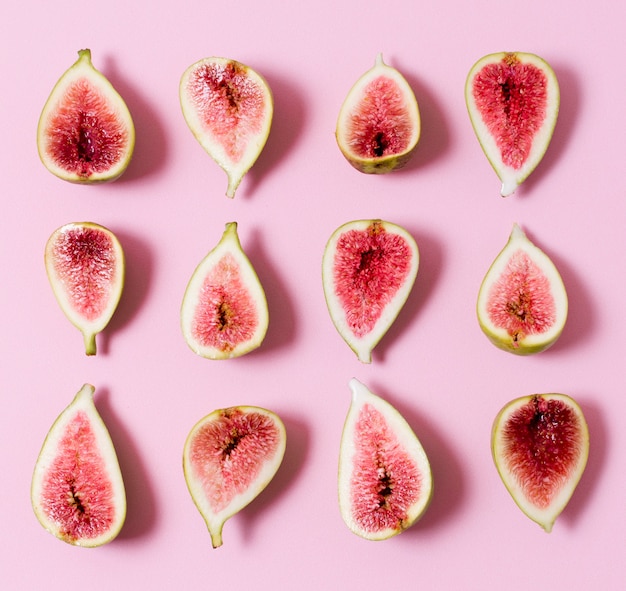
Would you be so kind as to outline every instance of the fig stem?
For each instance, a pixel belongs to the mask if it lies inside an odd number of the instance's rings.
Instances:
[[[96,341],[96,333],[84,333],[83,336],[84,340],[85,352],[88,356],[96,355],[97,350]]]

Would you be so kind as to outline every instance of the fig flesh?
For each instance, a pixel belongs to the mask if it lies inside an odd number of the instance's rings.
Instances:
[[[374,67],[369,70],[354,84],[344,101],[339,113],[336,129],[336,140],[343,155],[354,168],[364,173],[387,173],[405,166],[411,157],[419,140],[421,129],[420,115],[417,101],[410,85],[398,70],[385,64],[382,55],[378,53]]]
[[[123,99],[104,75],[94,68],[89,48],[78,52],[79,58],[61,77],[53,89],[41,113],[37,134],[37,144],[40,158],[48,170],[58,177],[66,181],[85,184],[99,183],[115,180],[125,171],[132,157],[135,141],[135,130],[131,115]]]
[[[466,103],[472,125],[483,150],[502,183],[501,196],[511,195],[536,167],[542,159],[551,139],[558,115],[560,99],[559,85],[553,69],[541,58],[533,54],[520,52],[502,52],[488,55],[477,61],[468,74],[465,90]]]
[[[34,469],[31,488],[31,500],[35,514],[43,527],[59,539],[72,545],[87,547],[96,547],[112,541],[120,532],[126,516],[126,498],[123,480],[115,450],[108,431],[93,402],[94,387],[86,383],[76,395],[71,403],[57,418],[46,437]]]
[[[547,349],[558,339],[566,322],[568,311],[568,300],[566,290],[558,271],[548,256],[530,241],[518,224],[514,225],[507,244],[493,262],[480,287],[477,304],[477,315],[481,329],[494,345],[506,351],[520,355],[534,354]]]
[[[282,420],[272,411],[254,406],[238,406],[214,411],[199,421],[190,432],[184,445],[183,465],[186,482],[193,501],[206,522],[214,549],[222,545],[222,530],[225,522],[255,499],[273,478],[281,464],[286,446],[286,432]]]
[[[370,391],[364,384],[353,378],[350,382],[352,399],[343,430],[341,441],[338,476],[339,505],[343,520],[353,533],[369,540],[383,540],[396,535],[410,527],[423,515],[429,504],[432,496],[433,484],[429,461],[420,442],[407,422],[393,406]]]
[[[182,75],[179,90],[180,101],[184,118],[193,134],[204,149],[219,166],[226,172],[228,180],[226,195],[233,198],[242,179],[261,154],[270,132],[273,114],[273,97],[267,81],[251,68],[235,60],[218,57],[209,57],[192,64]]]
[[[250,261],[242,249],[237,232],[237,222],[227,223],[222,237],[217,245],[200,263],[194,272],[185,292],[181,309],[181,327],[186,342],[195,353],[208,359],[227,359],[241,356],[259,347],[265,338],[269,322],[269,317],[265,292]]]
[[[551,531],[555,521],[569,501],[585,469],[589,450],[589,436],[587,424],[580,406],[569,396],[562,394],[538,394],[519,398],[508,403],[499,413],[494,422],[492,432],[492,455],[502,481],[520,509],[547,532]]]
[[[53,232],[46,245],[44,258],[47,274],[54,294],[61,308],[67,317],[83,334],[86,355],[96,355],[96,336],[107,326],[117,307],[123,290],[125,274],[125,259],[122,247],[115,235],[107,228],[91,222],[78,222],[64,225]]]
[[[329,313],[338,332],[363,363],[370,363],[372,350],[392,325],[411,292],[419,267],[419,251],[414,239],[404,228],[390,222],[377,219],[352,221],[341,226],[332,234],[325,248],[322,265],[323,288]]]

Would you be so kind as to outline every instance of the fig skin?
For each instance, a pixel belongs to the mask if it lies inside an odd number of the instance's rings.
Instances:
[[[322,259],[322,281],[325,298],[330,317],[337,331],[362,363],[371,364],[373,350],[391,327],[407,300],[412,290],[419,269],[419,249],[414,239],[406,229],[394,223],[378,219],[349,221],[335,230],[327,242]],[[386,236],[399,240],[410,260],[397,261],[407,265],[406,273],[392,294],[379,289],[372,293],[367,293],[369,282],[364,274],[372,272],[390,272],[390,269],[377,269],[381,262],[360,266],[358,258],[367,259],[368,251],[374,248],[369,242],[370,237],[374,243],[377,236]],[[339,286],[336,275],[336,259],[340,251],[342,238],[347,236],[353,232],[368,239],[357,241],[357,244],[347,246],[343,256],[345,268],[341,271]],[[354,321],[371,314],[374,309],[379,312],[372,326],[361,334],[357,334],[353,325]],[[348,284],[346,289],[351,291],[351,297],[347,303],[342,302],[340,290],[344,283]],[[370,301],[373,296],[390,296],[378,302]],[[397,255],[399,250],[397,243],[390,249]],[[369,305],[356,309],[361,302],[369,302]],[[384,251],[385,246],[377,244],[373,245]],[[359,282],[366,285],[359,290]],[[366,249],[366,252],[359,252],[359,248]]]
[[[185,340],[192,351],[202,357],[214,360],[230,359],[242,356],[260,347],[265,337],[269,324],[269,314],[265,293],[254,268],[242,248],[238,235],[236,222],[226,223],[226,228],[218,244],[204,258],[196,268],[185,291],[181,308],[181,327]],[[210,343],[199,334],[200,316],[205,316],[202,322],[207,330],[216,333],[216,338]],[[235,293],[229,293],[232,282],[236,282]],[[219,323],[224,323],[220,329],[214,326]],[[224,263],[226,257],[231,257],[228,262]]]
[[[53,232],[46,244],[44,258],[47,275],[57,302],[68,319],[83,335],[85,354],[89,356],[97,355],[96,335],[106,328],[117,308],[123,292],[125,280],[125,256],[122,246],[113,232],[104,226],[91,222],[74,222],[62,226]],[[78,309],[70,291],[72,287],[78,293],[76,298],[78,302],[99,286],[107,292],[102,298],[106,303],[95,316],[87,317]],[[88,269],[99,279],[110,274],[106,285],[99,284],[88,274],[83,276],[80,271],[94,263],[95,269]],[[71,235],[78,235],[79,247],[72,243]],[[79,279],[73,286],[63,272],[67,273],[68,278]],[[81,260],[72,260],[72,254],[81,256]],[[64,241],[66,236],[70,236],[68,244]]]
[[[574,399],[567,395],[551,393],[519,397],[506,404],[497,415],[493,423],[491,438],[492,457],[497,470],[508,492],[524,514],[543,528],[545,532],[550,533],[557,518],[566,507],[578,484],[586,467],[589,453],[589,431],[582,409]],[[544,501],[542,507],[525,490],[526,483],[533,482],[533,474],[522,474],[523,467],[509,466],[506,453],[520,455],[528,454],[542,465],[544,469],[551,461],[556,464],[560,462],[569,461],[568,472],[565,476],[561,473],[559,486],[544,493],[550,496],[549,502]],[[546,409],[542,412],[550,413],[549,403],[561,408],[559,413],[553,412],[548,419],[551,429],[561,429],[560,433],[546,433],[543,438],[539,438],[539,428],[535,429],[532,425],[540,413],[542,404]],[[514,449],[516,442],[508,438],[506,432],[512,420],[517,422],[517,428],[533,441],[533,446],[529,449]],[[571,424],[558,423],[560,415],[573,420]],[[562,447],[548,454],[545,450],[554,445]],[[545,475],[540,477],[542,484],[548,476]],[[517,442],[518,446],[524,446],[523,442]],[[516,474],[516,467],[520,472]]]
[[[107,429],[95,406],[93,399],[95,388],[90,384],[84,384],[71,403],[58,417],[50,429],[43,444],[34,469],[31,486],[31,503],[35,514],[41,525],[58,539],[71,545],[85,547],[97,547],[108,543],[117,537],[125,521],[127,505],[124,484],[114,446]],[[91,438],[94,447],[86,449],[82,442]],[[59,449],[62,445],[73,445],[74,440],[76,448],[67,450]],[[77,418],[82,422],[80,428],[72,427]],[[72,455],[68,462],[54,461]]]
[[[558,81],[552,68],[545,60],[535,54],[523,52],[499,52],[484,56],[473,65],[468,74],[465,86],[465,99],[470,121],[484,153],[502,183],[501,197],[512,195],[516,190],[541,162],[551,140],[558,116],[560,101],[560,91]],[[545,78],[539,89],[527,88],[519,97],[536,97],[536,90],[546,94],[544,118],[536,129],[526,130],[526,135],[532,133],[530,150],[521,166],[514,166],[506,162],[494,136],[482,114],[474,94],[474,84],[477,77],[485,68],[500,65],[536,68]],[[519,116],[508,118],[498,100],[487,108],[490,116],[504,115],[507,120],[506,130],[515,130],[516,122],[523,118]],[[530,111],[530,98],[524,106]],[[521,143],[518,136],[514,143]],[[504,89],[504,83],[499,84]],[[538,105],[541,109],[544,105]]]
[[[337,143],[346,160],[357,170],[366,174],[385,174],[404,167],[410,160],[419,142],[421,130],[421,122],[418,104],[412,89],[406,80],[398,70],[385,64],[381,52],[376,58],[374,67],[361,76],[350,90],[343,103],[339,113],[335,132]],[[397,95],[384,109],[379,103],[376,114],[362,112],[368,110],[375,101],[371,94],[367,94],[370,83],[383,79],[392,83],[394,91],[402,97],[400,102]],[[380,155],[370,156],[359,155],[358,144],[364,141],[368,145],[376,142],[374,153],[381,152]],[[402,136],[405,140],[395,151],[391,148]],[[373,116],[375,120],[370,120],[365,115]],[[363,119],[368,119],[367,125]]]
[[[40,159],[46,168],[57,177],[69,182],[86,185],[110,182],[116,180],[124,173],[131,161],[135,144],[135,128],[131,114],[125,102],[107,78],[92,65],[90,49],[83,49],[78,52],[79,58],[58,80],[45,104],[39,119],[37,134],[37,146]],[[92,154],[83,154],[84,144],[91,150],[99,152],[100,159]],[[69,157],[58,154],[58,150],[71,148]],[[72,101],[84,99],[88,99],[86,104],[76,105]],[[85,108],[78,112],[79,118],[71,109]],[[64,157],[73,161],[68,165],[64,163]],[[90,123],[83,123],[82,118],[88,119]],[[72,94],[80,95],[77,99]],[[58,123],[59,118],[65,120]]]
[[[267,409],[255,406],[243,405],[213,411],[196,423],[186,438],[183,454],[183,471],[189,492],[196,507],[204,519],[211,538],[213,548],[218,548],[223,544],[222,531],[225,522],[253,501],[269,484],[279,469],[285,453],[287,437],[284,424],[277,414]],[[245,474],[235,474],[236,469],[245,470]]]
[[[479,325],[482,331],[495,346],[502,350],[521,356],[533,355],[549,348],[558,340],[565,326],[568,314],[568,299],[566,290],[557,268],[547,255],[529,240],[519,225],[514,223],[508,242],[491,265],[484,278],[479,291],[476,308]],[[501,306],[505,303],[513,309],[519,305],[523,307],[518,300],[526,295],[531,303],[531,311],[535,312],[538,319],[541,314],[541,308],[551,301],[553,309],[552,324],[546,330],[533,332],[509,328],[497,324],[491,319],[489,311],[490,301],[493,297],[492,291],[501,279],[512,256],[519,252],[523,253],[540,272],[541,278],[545,279],[545,285],[539,287],[534,297],[530,296],[530,288],[525,285],[526,293],[516,293],[515,298],[507,302],[500,302],[499,312],[502,318],[510,314],[514,319],[517,314],[511,311],[506,314]],[[535,303],[534,300],[545,300],[541,303]],[[513,291],[515,286],[507,286]],[[546,312],[545,317],[552,316]]]
[[[421,443],[406,420],[390,403],[373,393],[355,377],[349,383],[352,396],[350,407],[345,421],[341,439],[338,470],[338,497],[341,516],[347,526],[354,534],[371,541],[381,541],[396,536],[415,524],[425,513],[431,502],[433,494],[433,480],[429,460]],[[364,510],[358,509],[359,502],[364,506]],[[367,417],[363,419],[363,412],[367,412]],[[385,475],[381,480],[381,469]],[[358,440],[359,433],[363,440]]]
[[[181,77],[179,88],[179,98],[184,119],[196,139],[207,153],[226,172],[228,181],[226,196],[233,199],[241,181],[257,160],[264,148],[270,133],[274,109],[273,93],[266,79],[250,67],[238,61],[222,57],[209,57],[200,60],[188,67]],[[212,74],[202,75],[215,69],[217,83],[213,84]],[[232,125],[231,129],[224,130],[226,121]]]

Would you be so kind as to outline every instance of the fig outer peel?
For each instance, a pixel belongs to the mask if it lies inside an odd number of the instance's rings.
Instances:
[[[505,405],[494,419],[491,437],[491,447],[492,457],[500,478],[516,504],[525,515],[542,527],[545,532],[550,533],[556,520],[568,504],[585,470],[589,453],[589,429],[582,410],[578,403],[568,395],[551,393],[552,394],[538,394],[516,398]],[[525,493],[524,486],[529,477],[515,471],[515,467],[508,467],[506,456],[508,450],[515,442],[507,441],[505,434],[507,423],[520,409],[537,399],[561,402],[569,408],[577,419],[577,423],[572,428],[575,441],[569,443],[575,451],[574,463],[566,479],[556,491],[547,507],[540,507]],[[541,453],[541,443],[537,443],[537,450],[529,450],[529,453]],[[529,432],[533,428],[529,425]],[[563,441],[556,442],[562,445]]]
[[[68,182],[87,185],[114,181],[124,173],[131,161],[135,144],[135,128],[131,114],[124,100],[111,83],[92,63],[90,49],[78,50],[78,59],[59,79],[53,88],[44,106],[38,122],[37,135],[37,146],[40,159],[46,168],[57,177]],[[122,156],[107,169],[100,172],[92,171],[87,177],[68,170],[56,162],[47,136],[52,132],[59,132],[54,127],[53,119],[59,108],[68,100],[66,93],[79,81],[87,81],[91,91],[101,99],[105,99],[108,115],[113,114],[120,128],[124,132],[126,141]],[[77,141],[74,134],[68,134],[68,142]],[[85,116],[93,117],[95,113],[89,112]]]
[[[497,348],[519,355],[532,355],[548,349],[557,341],[565,326],[568,314],[568,299],[566,290],[561,277],[555,265],[545,253],[530,241],[520,226],[515,222],[507,243],[492,263],[481,284],[477,300],[477,317],[482,331]],[[491,317],[489,310],[495,290],[506,273],[510,272],[507,268],[515,253],[523,253],[540,272],[547,285],[539,289],[534,298],[530,296],[530,290],[525,283],[519,286],[521,292],[509,301],[500,301],[498,309],[501,316],[520,314],[524,313],[524,298],[529,297],[531,311],[538,310],[548,302],[552,301],[554,310],[551,326],[547,330],[535,332],[511,329],[515,323],[511,319],[511,327],[499,326]],[[511,312],[509,307],[513,310],[520,308],[521,312]],[[538,303],[533,300],[544,300]],[[529,325],[532,330],[532,324],[529,320]],[[528,270],[527,275],[533,274]]]
[[[236,222],[226,223],[224,232],[219,242],[204,258],[197,266],[189,282],[184,294],[180,312],[182,333],[190,349],[199,356],[214,360],[228,359],[242,356],[261,346],[269,327],[269,314],[265,292],[253,266],[243,250],[238,235]],[[207,315],[211,316],[211,309],[215,307],[215,315],[222,306],[229,307],[231,295],[234,300],[244,297],[248,298],[248,303],[254,308],[255,324],[252,334],[243,339],[230,341],[226,336],[217,343],[204,342],[197,333],[197,316],[202,308],[208,308]],[[216,296],[223,298],[219,301],[213,301],[213,295],[205,295],[214,286],[218,292],[228,291],[228,285],[220,285],[219,278],[215,284],[207,279],[221,264],[226,256],[231,256],[234,270],[223,269],[226,281],[231,280],[238,270],[244,292],[233,295],[227,293]],[[236,313],[232,318],[228,318],[228,314],[223,313],[227,319],[223,328],[215,331],[225,334],[229,328],[228,324],[236,324],[238,320]],[[237,332],[237,325],[232,328]]]
[[[465,100],[471,123],[482,149],[489,162],[502,183],[501,196],[506,197],[512,195],[523,182],[535,169],[541,161],[550,143],[557,121],[560,104],[560,90],[557,78],[554,71],[546,61],[535,54],[523,52],[499,52],[487,55],[478,60],[471,68],[466,80],[465,89]],[[516,168],[505,163],[495,139],[481,113],[473,93],[473,83],[478,73],[486,66],[503,62],[508,60],[516,60],[522,64],[528,64],[539,69],[546,77],[546,89],[547,95],[545,117],[532,138],[532,145],[529,155],[521,167]],[[493,104],[491,112],[499,112],[501,106]]]
[[[215,410],[196,423],[186,438],[183,454],[183,470],[186,483],[194,504],[202,516],[209,532],[213,549],[223,545],[222,532],[225,522],[253,501],[268,485],[274,477],[282,462],[286,448],[287,435],[284,424],[277,414],[265,408],[245,405]],[[251,479],[244,488],[240,483],[232,484],[238,480],[234,473],[241,464],[231,458],[233,453],[237,453],[237,437],[241,437],[240,441],[248,435],[253,437],[255,433],[241,434],[233,433],[228,441],[201,439],[201,432],[207,426],[218,425],[221,420],[236,412],[246,416],[259,415],[275,428],[274,445],[266,458],[261,455],[264,451],[262,443],[253,449],[258,453],[258,457],[248,457],[245,462],[246,472],[251,475]],[[211,500],[229,494],[228,486],[239,488],[225,506],[215,509]],[[199,466],[194,459],[197,454],[196,444],[197,440],[211,447],[203,455],[204,462]],[[204,463],[215,462],[220,465],[206,470]],[[224,446],[235,448],[227,454],[223,451]],[[247,475],[240,475],[239,480],[244,480]],[[218,433],[218,426],[212,433]]]
[[[336,330],[356,355],[360,362],[367,364],[371,363],[373,350],[392,326],[412,291],[419,268],[419,250],[414,238],[406,229],[391,222],[377,219],[371,220],[357,220],[345,223],[335,230],[327,242],[322,259],[322,283],[327,307]],[[408,272],[401,285],[384,305],[379,317],[371,330],[360,336],[355,333],[348,320],[348,315],[353,311],[345,309],[337,290],[335,272],[335,260],[338,250],[338,243],[344,234],[354,230],[360,232],[385,232],[400,237],[405,243],[411,254],[411,259]],[[364,301],[367,296],[362,295]]]
[[[241,181],[257,160],[264,148],[270,133],[274,110],[273,94],[266,79],[250,67],[238,61],[221,57],[209,57],[200,60],[188,67],[181,77],[179,88],[179,97],[183,116],[190,130],[205,151],[226,173],[228,182],[226,196],[233,199]],[[213,109],[220,108],[219,94],[229,83],[224,76],[219,86],[219,90],[211,89],[208,83],[203,87],[201,100],[194,102],[193,92],[194,86],[193,78],[201,68],[214,67],[224,70],[232,68],[240,75],[245,75],[247,86],[257,95],[253,101],[258,107],[261,102],[262,113],[253,124],[255,128],[251,128],[251,123],[246,120],[245,105],[239,104],[231,105],[227,116]],[[238,95],[241,89],[235,88],[225,88],[230,101],[242,103],[246,97],[231,98]],[[243,152],[236,158],[231,156],[223,145],[224,140],[233,144]],[[218,127],[223,124],[226,117],[233,123],[233,127],[227,135]]]
[[[355,534],[368,540],[379,541],[398,535],[416,523],[424,514],[430,504],[433,494],[433,480],[429,460],[421,443],[408,423],[395,407],[372,392],[356,378],[352,378],[349,383],[351,394],[351,402],[345,421],[341,439],[338,469],[338,497],[341,516],[348,528]],[[365,409],[383,417],[384,429],[376,433],[363,433],[363,441],[357,441],[357,426],[362,421],[361,412]],[[367,482],[367,466],[356,466],[363,458],[358,456],[359,445],[365,448],[378,448],[374,455],[367,458],[373,482]],[[361,516],[357,507],[359,498],[368,507]],[[406,461],[411,463],[415,473],[406,474]],[[377,441],[366,441],[368,435]]]
[[[48,240],[45,249],[44,259],[47,275],[55,297],[64,314],[73,325],[79,329],[83,337],[85,355],[92,356],[97,354],[96,336],[106,328],[117,308],[123,292],[125,281],[125,256],[122,246],[113,232],[104,226],[91,222],[76,222],[66,224],[54,231]],[[111,270],[112,278],[107,286],[106,303],[99,314],[92,318],[88,318],[78,310],[70,292],[73,287],[79,291],[76,298],[79,303],[82,295],[87,294],[90,289],[95,289],[92,279],[88,276],[82,275],[82,281],[73,286],[65,279],[57,268],[58,259],[55,253],[55,249],[63,235],[77,230],[88,231],[103,235],[110,241],[111,253],[114,264]],[[70,261],[69,274],[80,276],[78,268],[90,261]],[[87,258],[92,252],[87,246]]]
[[[421,132],[421,120],[417,100],[411,86],[400,72],[383,61],[382,53],[378,53],[373,67],[362,75],[352,87],[344,100],[339,112],[335,133],[337,143],[344,157],[358,171],[368,174],[385,174],[404,167],[413,155],[419,141]],[[382,97],[368,94],[372,81],[383,78],[393,82],[395,90],[403,96],[403,115],[398,122],[386,129],[384,118],[398,118],[398,105],[387,106],[387,110],[382,107]],[[381,155],[369,157],[358,154],[358,144],[364,140],[368,144],[373,141],[379,144]],[[374,114],[376,121],[368,121],[367,130],[355,129],[360,123],[354,123],[364,116],[362,110],[371,110],[374,103],[378,112]],[[386,135],[394,136],[407,134],[405,145],[398,152],[392,152],[385,144],[391,145],[397,138],[393,137],[385,138]]]
[[[127,510],[125,488],[115,449],[109,433],[95,406],[93,398],[95,389],[91,384],[84,384],[71,403],[56,419],[45,438],[34,469],[31,485],[31,502],[35,515],[42,526],[57,538],[71,545],[86,547],[97,547],[110,542],[118,535],[124,524]],[[67,503],[72,509],[84,503],[86,511],[74,516],[67,524],[57,517],[65,512],[59,508],[60,500],[56,498],[46,498],[48,484],[62,488],[75,483],[80,486],[90,468],[88,464],[95,461],[100,462],[110,485],[108,493],[102,491],[96,495],[83,492],[85,498],[81,498],[81,491],[67,490]],[[61,473],[50,476],[50,472],[59,469],[54,462],[58,455],[63,455],[64,449],[58,449],[64,436],[75,438],[78,447],[81,438],[79,433],[66,432],[79,414],[86,416],[95,442],[95,448],[87,451],[88,456],[83,463],[80,453],[85,449],[65,450],[66,454],[74,453],[75,459],[69,463],[65,462]],[[86,523],[88,530],[90,521],[95,521],[94,529],[101,527],[108,509],[112,510],[112,518],[107,529],[94,536],[81,537],[77,534],[72,534],[70,530]],[[57,496],[63,496],[62,489]],[[46,510],[46,505],[52,506]]]

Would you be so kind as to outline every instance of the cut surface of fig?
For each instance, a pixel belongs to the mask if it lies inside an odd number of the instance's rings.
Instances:
[[[258,158],[266,143],[271,127],[273,112],[273,97],[267,81],[251,68],[235,60],[218,57],[209,57],[194,63],[182,75],[179,92],[183,115],[190,129],[203,148],[226,173],[228,178],[227,196],[233,198],[242,179]]]
[[[382,54],[378,54],[373,68],[366,72],[350,90],[340,110],[336,128],[336,137],[340,150],[349,163],[358,170],[365,173],[386,173],[406,165],[419,141],[421,126],[418,104],[412,89],[400,72],[384,63]]]
[[[31,488],[31,500],[34,511],[42,526],[60,540],[76,546],[93,547],[108,543],[117,536],[123,525],[126,513],[126,497],[122,476],[114,447],[107,429],[95,407],[93,399],[94,387],[86,383],[77,394],[70,405],[60,414],[47,435],[35,466]]]
[[[215,248],[203,259],[194,272],[186,289],[181,309],[181,325],[184,337],[190,348],[198,355],[212,359],[223,359],[241,356],[259,347],[265,338],[269,322],[267,303],[264,290],[250,261],[242,249],[238,236],[236,222],[227,223],[223,236]]]
[[[183,456],[184,474],[189,491],[196,506],[206,522],[214,549],[222,545],[222,529],[225,522],[256,498],[273,478],[281,464],[286,446],[286,432],[283,422],[274,412],[256,406],[238,406],[214,411],[199,421],[193,428],[186,439]]]
[[[423,515],[431,500],[433,485],[429,461],[419,440],[409,425],[396,409],[386,401],[372,393],[365,385],[353,378],[349,383],[352,394],[352,399],[342,433],[338,475],[339,504],[342,517],[346,524],[355,534],[370,540],[383,540],[398,534],[410,527]]]
[[[67,317],[83,334],[86,355],[96,355],[96,335],[106,327],[117,308],[124,286],[125,266],[124,252],[116,236],[109,230],[101,225],[90,222],[78,222],[64,225],[53,232],[46,245],[44,258],[47,274],[54,294],[61,308]]]
[[[531,242],[519,226],[515,224],[506,245],[493,262],[480,287],[477,304],[477,314],[480,326],[484,333],[497,347],[515,354],[526,355],[540,352],[551,346],[559,337],[566,322],[568,311],[568,300],[566,291],[558,270],[548,256]]]
[[[511,195],[536,167],[542,159],[551,139],[558,115],[560,99],[559,85],[553,70],[544,60],[534,54],[519,52],[502,52],[488,55],[477,61],[470,71],[466,82],[465,95],[467,107],[472,125],[485,154],[502,182],[501,195],[506,196]]]
[[[381,220],[357,220],[342,225],[333,234],[327,243],[323,257],[322,270],[323,287],[330,316],[338,332],[363,363],[371,363],[371,352],[393,323],[411,292],[419,267],[419,251],[414,239],[405,229],[393,223]]]
[[[126,169],[132,157],[135,141],[135,130],[131,115],[123,99],[104,75],[93,67],[89,48],[78,52],[79,58],[61,77],[53,89],[42,111],[38,125],[37,142],[40,158],[48,170],[61,179],[71,182],[87,184],[116,180]]]
[[[546,532],[550,532],[556,519],[568,503],[585,469],[589,450],[589,436],[587,424],[580,406],[569,396],[562,394],[538,394],[518,398],[505,405],[494,421],[492,432],[492,454],[498,471],[507,489],[521,510],[531,519],[540,525]]]

